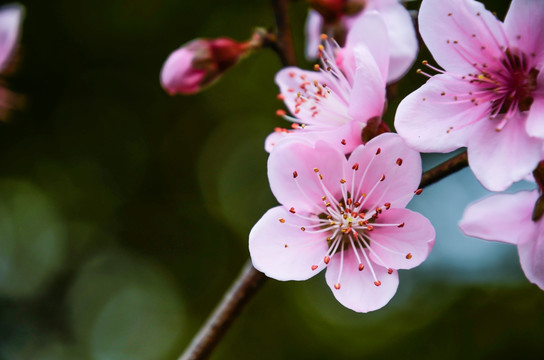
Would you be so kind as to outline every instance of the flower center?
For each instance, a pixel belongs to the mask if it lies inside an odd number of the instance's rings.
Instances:
[[[498,97],[492,101],[492,112],[495,114],[507,114],[515,110],[517,106],[518,111],[528,111],[533,101],[532,93],[536,88],[539,71],[535,68],[528,69],[528,59],[525,54],[515,49],[514,50],[506,49],[504,58],[501,62],[503,66],[507,71],[507,75],[503,75],[500,68],[495,74],[485,72],[478,76],[495,81],[496,85],[487,89],[498,94]]]

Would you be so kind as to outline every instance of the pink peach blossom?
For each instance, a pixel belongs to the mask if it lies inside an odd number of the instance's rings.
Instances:
[[[360,12],[353,14],[339,14],[339,19],[332,24],[328,23],[318,11],[310,10],[306,24],[306,55],[308,59],[315,59],[318,55],[318,47],[322,33],[335,37],[343,45],[342,33],[349,33],[357,30],[357,23],[362,20],[366,12],[373,11],[379,12],[384,21],[389,40],[389,68],[387,81],[392,82],[398,80],[409,70],[416,58],[418,51],[418,43],[412,19],[407,9],[397,0],[354,0],[350,3],[359,3]],[[351,4],[350,9],[355,8],[354,4]]]
[[[266,151],[271,151],[273,146],[281,140],[294,134],[305,137],[312,141],[323,140],[333,144],[342,144],[345,153],[349,153],[358,145],[362,143],[361,131],[369,119],[382,116],[385,102],[385,90],[388,67],[388,39],[385,25],[378,12],[367,12],[348,37],[344,48],[340,48],[333,40],[326,39],[320,49],[321,67],[316,65],[316,71],[308,71],[293,67],[287,67],[277,73],[275,80],[280,89],[280,97],[294,116],[287,116],[282,109],[277,113],[293,123],[293,130],[278,129],[267,138],[265,145]]]
[[[247,44],[243,43],[239,43],[229,38],[218,38],[216,39],[196,39],[182,46],[169,55],[161,71],[160,78],[162,87],[171,95],[180,94],[192,94],[198,92],[215,81],[228,69],[237,63],[241,55],[243,55],[247,49]]]
[[[436,61],[446,70],[441,70],[423,62],[439,74],[431,77],[425,84],[402,101],[397,111],[395,125],[398,132],[411,146],[422,152],[448,152],[461,147],[467,147],[470,166],[478,180],[489,190],[502,191],[531,172],[540,161],[544,135],[544,23],[544,8],[540,0],[516,0],[512,2],[504,23],[500,21],[480,3],[473,0],[423,0],[419,14],[420,32]]]
[[[270,209],[254,226],[249,237],[249,249],[254,267],[276,280],[306,280],[327,267],[326,280],[340,304],[358,312],[369,312],[383,307],[395,294],[398,284],[397,269],[410,269],[424,261],[434,244],[435,230],[424,216],[404,208],[416,192],[421,176],[421,162],[419,153],[409,148],[397,134],[387,133],[378,136],[353,151],[348,160],[340,150],[323,141],[311,142],[298,138],[282,141],[269,156],[268,175],[272,191],[281,205]]]
[[[487,240],[497,241],[517,245],[522,268],[529,281],[537,285],[544,290],[544,222],[542,218],[536,221],[532,220],[533,209],[539,196],[538,190],[532,191],[523,191],[513,194],[496,194],[480,200],[472,204],[467,208],[459,225],[462,231],[467,235]]]

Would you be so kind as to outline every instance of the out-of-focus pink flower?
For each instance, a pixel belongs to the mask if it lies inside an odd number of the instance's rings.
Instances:
[[[224,72],[237,63],[241,55],[245,53],[248,48],[248,43],[240,43],[228,38],[219,38],[215,39],[196,39],[184,45],[170,54],[163,66],[160,77],[162,87],[171,95],[178,94],[192,94],[197,92],[219,78]]]
[[[302,139],[291,139],[281,142],[269,156],[268,173],[271,189],[281,206],[270,209],[254,226],[249,237],[249,249],[254,267],[276,280],[306,280],[327,267],[326,280],[337,300],[345,306],[357,312],[366,312],[382,308],[395,294],[398,284],[397,269],[409,269],[424,261],[434,244],[435,234],[434,228],[426,218],[405,208],[415,193],[421,177],[421,162],[419,153],[409,148],[397,134],[385,133],[356,148],[347,160],[344,154],[336,148],[322,141],[313,144]]]
[[[448,152],[461,147],[467,146],[470,166],[478,180],[487,188],[493,191],[502,191],[531,172],[540,161],[544,135],[544,9],[540,0],[513,0],[504,22],[501,22],[480,3],[472,0],[423,0],[419,14],[420,33],[436,61],[446,70],[441,70],[424,63],[441,74],[430,77],[427,83],[403,100],[398,108],[395,123],[396,130],[411,145],[422,152]]]
[[[533,210],[539,196],[538,190],[532,191],[523,191],[513,194],[497,194],[480,200],[472,204],[467,208],[459,225],[463,232],[467,235],[487,240],[497,241],[517,245],[522,269],[529,280],[544,290],[544,222],[541,218],[535,221],[532,220]]]
[[[324,33],[334,38],[342,45],[351,31],[358,31],[356,25],[367,11],[378,11],[384,20],[389,39],[389,69],[387,81],[392,82],[398,80],[409,70],[416,58],[418,50],[418,43],[413,23],[410,15],[406,8],[396,0],[359,0],[325,1],[309,1],[313,8],[318,10],[310,10],[306,24],[306,55],[308,59],[315,59],[318,54],[318,46],[320,42],[320,36]]]
[[[335,145],[342,144],[345,153],[349,153],[361,143],[361,130],[370,119],[380,117],[384,109],[385,99],[385,90],[388,67],[388,37],[385,25],[378,12],[367,12],[348,37],[344,48],[340,48],[337,43],[324,37],[324,44],[320,46],[320,58],[322,66],[315,65],[315,71],[307,71],[294,67],[287,67],[277,73],[275,80],[280,89],[280,97],[294,117],[289,116],[281,109],[277,113],[293,123],[292,130],[278,129],[266,139],[265,148],[270,152],[273,146],[285,137],[302,136],[312,141],[320,139]]]
[[[18,4],[12,4],[0,8],[0,72],[4,69],[13,53],[18,42],[20,25],[24,12],[24,8]]]

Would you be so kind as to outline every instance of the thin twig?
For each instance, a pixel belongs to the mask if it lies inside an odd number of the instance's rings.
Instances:
[[[277,30],[277,37],[273,48],[278,54],[283,65],[284,66],[295,66],[297,62],[296,59],[293,42],[288,10],[289,0],[270,0],[274,11]]]
[[[264,274],[254,269],[249,259],[240,274],[231,287],[224,296],[214,311],[200,330],[179,360],[199,360],[206,359],[244,307],[263,284],[267,278]],[[460,170],[468,165],[466,151],[423,173],[420,185],[422,188],[428,186]]]
[[[246,304],[263,284],[267,278],[264,274],[254,269],[249,259],[244,266],[240,274],[203,326],[193,339],[189,346],[178,360],[198,360],[208,358],[214,348],[221,339],[237,316]]]
[[[467,151],[463,151],[463,152],[438,165],[431,169],[423,173],[421,178],[420,187],[425,187],[437,182],[445,177],[454,173],[462,169],[468,165]]]

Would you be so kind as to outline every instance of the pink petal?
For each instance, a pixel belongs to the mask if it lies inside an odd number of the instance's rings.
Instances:
[[[281,131],[272,133],[265,139],[265,150],[269,152],[281,141],[288,138],[290,139],[301,138],[312,144],[320,140],[326,142],[334,147],[339,147],[345,153],[351,153],[358,145],[362,144],[361,132],[362,130],[362,125],[355,121],[351,121],[339,127],[333,127],[327,130],[313,130],[313,126],[307,126],[304,128],[300,128],[286,132]]]
[[[318,268],[312,271],[312,266],[320,263],[329,248],[325,239],[326,235],[300,231],[300,226],[310,225],[311,223],[292,214],[282,206],[278,206],[271,209],[256,223],[249,235],[249,249],[253,265],[256,269],[277,280],[305,280],[313,276],[324,268],[323,264]],[[285,219],[285,223],[280,223],[279,218]],[[299,226],[290,226],[294,224]]]
[[[487,118],[489,114],[488,106],[482,105],[475,106],[470,100],[455,100],[455,95],[460,99],[466,99],[468,93],[477,90],[467,81],[458,81],[447,75],[436,75],[431,78],[421,87],[403,99],[399,105],[395,118],[395,127],[397,131],[406,141],[409,145],[422,152],[449,152],[461,147],[465,146],[473,130],[474,126],[470,124],[482,118]]]
[[[362,44],[366,46],[378,67],[381,75],[385,82],[388,76],[389,58],[389,41],[387,32],[387,28],[381,15],[375,11],[365,11],[354,21],[353,25],[348,33],[344,50],[346,64],[344,64],[344,68],[348,68],[355,70],[358,65],[353,58],[353,53],[355,48]]]
[[[492,120],[486,119],[478,123],[467,143],[469,164],[475,176],[489,191],[502,191],[508,188],[512,183],[520,180],[533,171],[540,160],[541,148],[541,141],[527,135],[525,129],[525,117],[519,114],[509,119],[507,125],[499,132],[495,130],[499,120]]]
[[[400,269],[410,269],[422,263],[427,257],[434,244],[435,238],[435,232],[434,228],[428,219],[422,215],[407,209],[391,209],[385,210],[377,220],[373,231],[367,233],[370,240],[370,245],[374,253],[370,252],[370,256],[372,261],[387,268]],[[381,227],[379,224],[404,224],[401,228],[394,226]]]
[[[268,162],[268,175],[271,189],[277,200],[288,208],[294,207],[296,211],[313,212],[317,214],[325,211],[322,198],[325,194],[322,188],[318,173],[313,170],[318,169],[323,178],[323,183],[336,199],[341,198],[340,180],[343,176],[343,171],[346,161],[345,157],[341,151],[324,142],[319,141],[314,145],[299,138],[282,141],[276,145],[270,155]],[[296,178],[293,177],[296,170]]]
[[[494,59],[504,52],[499,47],[505,45],[505,40],[500,29],[502,23],[479,2],[472,0],[438,1],[433,0],[423,0],[419,12],[419,28],[423,39],[438,64],[448,71],[458,73],[468,73],[474,71],[471,63],[487,63],[495,61]]]
[[[527,133],[531,136],[540,138],[544,140],[544,69],[542,69],[539,74],[537,80],[537,85],[539,88],[533,93],[537,95],[532,98],[534,99],[527,116],[526,129]]]
[[[356,64],[356,72],[354,78],[353,88],[352,88],[348,113],[353,119],[362,123],[366,123],[371,117],[379,116],[383,113],[385,101],[385,81],[382,77],[380,70],[368,48],[362,44],[354,48],[353,52]]]
[[[386,25],[389,40],[390,58],[387,82],[393,82],[399,80],[411,67],[417,57],[418,49],[418,43],[412,19],[408,11],[403,5],[396,1],[390,2],[379,1],[376,8],[382,17]]]
[[[202,69],[198,69],[193,66],[193,60],[195,55],[194,51],[184,46],[171,53],[165,62],[161,70],[160,78],[162,87],[171,95],[179,93],[184,94],[191,94],[200,91],[202,82],[206,74],[206,71]]]
[[[514,48],[518,48],[528,55],[534,53],[533,63],[541,64],[544,59],[544,43],[542,40],[544,37],[544,17],[543,4],[541,0],[513,0],[504,21],[504,26],[510,45]]]
[[[318,12],[314,10],[310,10],[307,17],[305,26],[306,42],[306,58],[310,61],[317,58],[318,52],[318,47],[321,42],[320,34],[321,35],[323,28],[323,18]]]
[[[522,268],[526,276],[530,282],[535,284],[544,290],[544,229],[541,220],[537,225],[525,230],[521,237],[523,238],[518,246],[518,251]]]
[[[364,147],[357,148],[350,156],[348,163],[349,173],[355,163],[359,164],[355,179],[355,194],[366,193],[363,203],[363,209],[373,210],[377,207],[383,207],[386,202],[390,203],[392,207],[403,207],[410,201],[419,185],[421,177],[421,159],[418,152],[408,147],[404,141],[396,133],[384,133],[368,142]],[[358,185],[362,180],[361,191],[357,192]],[[399,167],[398,163],[400,158],[402,162]],[[386,179],[380,181],[384,174]],[[370,192],[376,184],[375,191]],[[379,154],[375,155],[380,148]]]
[[[17,4],[11,4],[0,9],[0,69],[3,68],[11,55],[17,42],[19,35],[19,30],[21,21],[24,14],[24,6]]]
[[[347,103],[341,96],[330,96],[325,99],[321,99],[321,106],[326,107],[330,105],[332,101],[337,101],[332,106],[336,113],[320,112],[318,117],[313,116],[315,110],[308,106],[300,106],[297,110],[296,102],[299,97],[298,92],[309,98],[313,98],[317,89],[313,84],[315,80],[320,84],[324,84],[336,94],[343,93],[337,89],[334,83],[322,73],[315,71],[310,71],[302,70],[296,67],[286,67],[279,71],[275,77],[275,82],[279,87],[285,103],[290,112],[304,123],[315,123],[326,124],[330,126],[339,126],[344,124],[351,119],[347,114]]]
[[[531,217],[534,205],[538,197],[538,193],[535,189],[534,191],[523,191],[513,194],[496,194],[477,201],[471,204],[467,207],[459,224],[460,228],[466,235],[480,238],[486,240],[498,241],[507,243],[516,244],[519,242],[520,236],[525,229],[534,227]]]
[[[358,312],[367,312],[379,309],[386,305],[395,294],[398,286],[398,274],[395,270],[392,274],[388,274],[387,269],[375,264],[365,264],[365,268],[359,272],[359,264],[355,255],[351,250],[344,251],[344,257],[341,275],[339,278],[341,260],[341,253],[337,253],[331,260],[326,272],[326,280],[336,299],[344,306]],[[379,287],[374,284],[375,280],[370,270],[370,265],[374,270],[377,278],[381,283]],[[336,283],[340,283],[340,289],[335,288]]]

